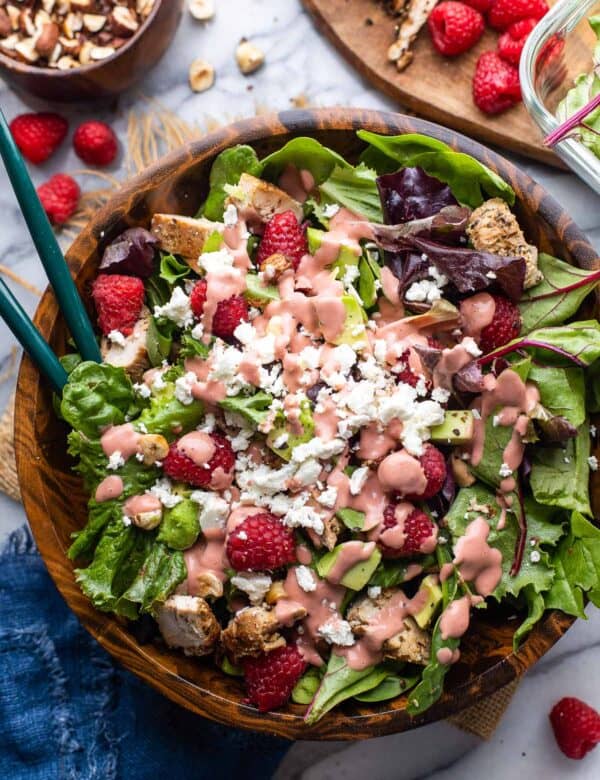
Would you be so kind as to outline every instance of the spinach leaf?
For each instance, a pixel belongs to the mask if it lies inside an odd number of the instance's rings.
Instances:
[[[406,581],[406,577],[409,569],[415,562],[387,559],[383,559],[378,565],[375,571],[371,577],[368,584],[370,586],[378,586],[383,588],[394,587],[401,584]],[[434,556],[425,556],[418,561],[424,570],[430,569],[435,562]]]
[[[407,134],[396,136],[383,136],[360,129],[357,135],[387,157],[396,162],[402,167],[419,167],[428,174],[449,185],[453,194],[461,204],[474,208],[480,206],[486,198],[500,197],[513,206],[515,199],[514,190],[497,174],[471,156],[454,151],[447,145],[433,138],[418,134]]]
[[[539,328],[562,324],[576,313],[585,298],[600,282],[600,271],[586,271],[544,253],[539,256],[538,265],[544,276],[544,280],[526,292],[519,304],[522,322],[521,333],[525,335]]]
[[[183,333],[181,340],[181,345],[179,353],[179,358],[196,358],[207,359],[210,353],[210,347],[202,342],[192,337],[190,333]]]
[[[324,146],[313,138],[305,137],[298,137],[293,139],[280,149],[261,160],[263,178],[276,183],[280,175],[288,165],[292,165],[300,171],[307,170],[312,174],[316,184],[321,184],[330,176],[334,168],[348,169],[352,167],[345,159],[336,152]]]
[[[359,531],[363,529],[366,515],[364,512],[348,508],[337,510],[336,515],[344,524],[349,529],[353,531]]]
[[[263,391],[259,391],[253,395],[248,396],[240,395],[227,398],[219,402],[219,406],[225,410],[239,414],[252,424],[257,427],[267,418],[271,404],[273,400],[272,396]]]
[[[522,594],[525,598],[527,605],[528,613],[526,618],[517,629],[513,637],[513,649],[517,651],[523,639],[539,621],[541,619],[546,608],[543,594],[537,592],[532,585],[528,585],[522,590]]]
[[[355,168],[336,167],[328,179],[319,186],[319,191],[327,202],[340,204],[353,212],[366,218],[372,222],[382,222],[383,216],[380,199],[376,183],[377,173],[363,165]]]
[[[588,462],[590,451],[589,424],[585,423],[579,427],[577,438],[568,440],[566,447],[536,448],[532,453],[532,465],[530,477],[530,484],[534,497],[539,503],[577,511],[587,515],[591,515],[589,496],[589,476],[590,470]]]
[[[137,422],[138,429],[144,430],[144,428],[151,433],[164,435],[167,439],[172,440],[177,436],[194,429],[202,420],[204,416],[204,407],[201,401],[195,400],[187,405],[182,404],[175,396],[175,385],[169,382],[166,388],[153,395],[148,408],[143,411]]]
[[[311,703],[319,687],[322,675],[318,667],[311,666],[302,676],[296,684],[292,692],[291,699],[297,704],[307,705]]]
[[[404,694],[416,685],[419,680],[418,676],[403,677],[393,674],[389,674],[377,687],[363,693],[359,694],[354,697],[357,701],[367,703],[373,703],[385,701],[396,698]]]
[[[191,268],[185,263],[179,260],[174,255],[163,253],[161,257],[159,276],[170,285],[174,286],[177,282],[186,277],[191,273]]]
[[[169,358],[177,329],[177,325],[172,321],[166,318],[162,318],[151,317],[146,338],[146,346],[150,363],[154,367],[160,366],[163,362]]]
[[[512,427],[506,426],[494,425],[494,416],[492,415],[485,420],[485,433],[483,453],[479,463],[471,467],[473,474],[488,485],[498,488],[502,479],[500,472],[504,459],[504,452],[512,436]]]
[[[556,365],[576,365],[584,368],[591,365],[600,358],[600,323],[596,320],[587,320],[561,326],[542,328],[533,331],[526,336],[514,340],[479,359],[480,365],[486,365],[498,358],[526,348],[540,363]]]
[[[251,147],[244,145],[239,145],[225,150],[218,155],[212,165],[209,182],[210,187],[208,196],[201,210],[201,215],[210,220],[221,221],[223,217],[225,200],[227,196],[225,185],[237,185],[242,174],[247,173],[254,176],[260,176],[262,169],[255,152]]]
[[[534,363],[530,369],[528,379],[539,388],[541,404],[554,415],[564,417],[572,424],[577,427],[583,423],[586,417],[584,373],[580,368],[564,368],[548,366],[544,366]]]
[[[345,658],[332,652],[324,675],[304,718],[308,726],[315,723],[326,713],[344,701],[376,687],[384,680],[388,673],[385,669],[378,667],[368,667],[362,670],[354,670],[348,666]]]
[[[138,412],[137,403],[132,384],[124,370],[107,364],[100,364],[87,361],[81,363],[72,371],[64,388],[60,409],[63,419],[74,429],[82,432],[89,438],[93,439],[99,436],[100,430],[108,426],[121,424]]]

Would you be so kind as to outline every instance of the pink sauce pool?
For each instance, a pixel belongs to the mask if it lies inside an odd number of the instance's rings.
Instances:
[[[198,466],[204,466],[211,460],[215,453],[216,449],[214,442],[208,434],[200,431],[194,431],[182,437],[177,444],[177,449],[188,457]]]
[[[136,431],[131,423],[109,427],[102,435],[100,441],[104,454],[109,457],[116,452],[120,453],[124,460],[127,460],[138,452],[141,435]]]
[[[145,494],[137,495],[130,498],[126,501],[123,507],[123,512],[126,516],[131,517],[141,514],[161,511],[162,505],[159,499],[151,493],[147,493]]]
[[[192,547],[183,552],[188,574],[186,584],[187,594],[192,595],[199,595],[199,587],[198,578],[202,575],[209,573],[218,578],[222,583],[228,579],[225,570],[228,565],[225,550],[225,531],[218,528],[204,530],[204,538]]]
[[[482,517],[478,517],[468,525],[464,535],[458,539],[454,549],[455,553],[454,564],[458,569],[463,580],[467,582],[473,582],[478,593],[482,596],[486,597],[492,594],[502,577],[502,555],[500,551],[490,546],[487,542],[490,531],[488,524]]]
[[[466,336],[471,336],[477,340],[484,329],[492,322],[495,312],[495,303],[493,297],[488,293],[483,292],[470,297],[462,301],[460,305],[461,321],[463,332]]]
[[[368,559],[374,551],[376,546],[374,542],[364,543],[360,541],[350,541],[342,544],[336,558],[335,562],[326,576],[326,579],[333,584],[339,584],[343,578],[355,565]]]
[[[95,493],[95,499],[99,504],[113,499],[119,498],[122,494],[124,490],[124,485],[120,476],[112,475],[105,478],[98,486]]]
[[[396,492],[403,496],[411,494],[420,495],[426,490],[427,480],[423,468],[418,460],[403,449],[389,455],[380,463],[377,473],[380,483],[384,489]]]
[[[457,639],[463,636],[466,632],[469,626],[470,619],[471,601],[470,596],[465,596],[457,600],[451,602],[442,614],[440,621],[440,627],[442,639],[454,638]]]

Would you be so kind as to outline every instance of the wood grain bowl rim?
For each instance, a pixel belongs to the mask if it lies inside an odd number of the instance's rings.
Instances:
[[[160,8],[164,3],[177,2],[181,4],[184,0],[156,0],[150,13],[135,34],[130,37],[125,44],[111,55],[102,60],[68,70],[64,70],[27,64],[6,55],[0,50],[0,68],[4,68],[9,71],[23,75],[35,76],[43,80],[63,79],[82,75],[86,76],[99,70],[104,66],[113,62],[123,56],[138,44],[154,23]]]
[[[18,473],[24,505],[38,547],[61,594],[89,632],[126,667],[178,704],[218,722],[295,739],[346,740],[379,736],[403,731],[456,714],[520,676],[557,642],[575,620],[557,611],[547,613],[516,654],[512,651],[471,681],[455,687],[425,714],[413,720],[393,703],[384,703],[380,710],[352,716],[337,710],[309,729],[302,723],[301,708],[291,706],[288,711],[259,714],[255,709],[191,682],[149,654],[116,619],[95,610],[82,596],[72,574],[74,566],[67,558],[52,520],[52,508],[38,463],[43,455],[35,436],[35,420],[41,397],[40,375],[26,356],[20,365],[15,414],[15,444]],[[511,163],[480,144],[433,123],[398,114],[358,109],[320,109],[290,111],[241,121],[218,130],[175,151],[123,186],[80,234],[67,255],[73,273],[79,282],[85,261],[91,260],[100,241],[110,239],[116,225],[142,197],[143,192],[155,190],[176,173],[181,174],[198,162],[211,159],[222,150],[237,143],[257,143],[270,137],[309,135],[319,131],[349,132],[362,128],[389,134],[422,131],[480,159],[511,183],[519,195],[554,231],[580,267],[595,267],[597,255],[575,223],[543,188]],[[35,314],[35,322],[46,338],[53,333],[60,316],[52,293],[47,289]]]

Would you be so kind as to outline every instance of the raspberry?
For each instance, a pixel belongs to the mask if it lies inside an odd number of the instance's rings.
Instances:
[[[524,46],[530,34],[538,22],[534,19],[525,19],[511,25],[500,37],[498,43],[498,53],[506,61],[518,66]]]
[[[57,174],[37,188],[37,194],[50,221],[54,225],[61,225],[67,222],[76,212],[80,196],[80,189],[77,183],[71,176],[64,174]]]
[[[131,334],[134,326],[138,319],[143,305],[145,292],[142,280],[131,276],[100,274],[92,285],[92,295],[98,315],[98,324],[103,334],[108,335],[112,330],[119,331],[126,336]]]
[[[306,664],[296,645],[287,645],[255,658],[248,658],[244,660],[243,665],[246,688],[249,701],[257,707],[260,712],[266,712],[283,705],[289,700],[294,687],[306,668]]]
[[[410,349],[404,350],[399,359],[399,362],[403,364],[404,366],[400,372],[395,373],[397,382],[407,384],[415,388],[421,377],[411,369],[409,363]]]
[[[280,253],[287,257],[296,270],[302,258],[308,251],[308,246],[305,232],[292,211],[287,211],[276,215],[266,224],[263,236],[257,252],[256,263],[259,267],[267,258],[276,253]]]
[[[497,52],[484,52],[478,60],[473,81],[473,99],[478,108],[485,113],[492,115],[497,114],[512,107],[521,101],[521,89],[518,69],[501,58]]]
[[[486,354],[518,337],[521,327],[521,319],[518,307],[506,297],[499,295],[493,295],[495,306],[494,316],[490,324],[484,328],[481,332],[479,340],[479,345],[483,352]]]
[[[109,165],[116,157],[118,146],[116,135],[108,125],[99,121],[88,121],[78,127],[73,138],[73,144],[76,154],[87,164],[101,167]]]
[[[68,121],[56,113],[44,112],[42,113],[28,113],[17,116],[10,124],[10,128],[14,141],[24,156],[32,163],[39,164],[47,160],[56,150],[65,138],[68,131]]]
[[[495,0],[463,0],[464,3],[478,11],[482,14],[487,13],[493,4]]]
[[[516,22],[531,18],[539,21],[549,10],[548,3],[544,0],[494,0],[487,17],[490,25],[499,31],[503,31]]]
[[[586,703],[574,697],[565,697],[554,706],[549,717],[557,743],[561,751],[568,757],[574,759],[581,759],[600,742],[600,714]]]
[[[217,336],[225,340],[232,338],[235,330],[240,323],[249,320],[249,312],[248,305],[244,297],[240,296],[233,296],[230,298],[218,303],[213,317],[212,326],[212,333]]]
[[[195,285],[190,295],[190,305],[194,315],[198,320],[202,317],[204,305],[205,305],[207,294],[207,281],[201,278]]]
[[[271,570],[296,562],[295,543],[293,531],[284,525],[278,517],[269,513],[261,513],[246,518],[229,534],[227,542],[227,555],[232,567],[238,571],[261,570]]]
[[[483,16],[476,10],[468,5],[453,0],[449,0],[436,6],[431,12],[428,18],[428,25],[433,44],[442,55],[449,56],[455,56],[467,51],[474,46],[481,37],[485,28]]]
[[[432,521],[424,512],[415,508],[404,521],[403,529],[404,540],[401,548],[390,547],[381,542],[378,543],[383,556],[387,558],[399,558],[421,553],[421,548],[424,542],[432,537],[435,527]],[[395,514],[397,504],[388,504],[384,511],[383,531],[394,527],[398,524]]]
[[[445,459],[442,453],[434,445],[426,444],[423,453],[418,459],[424,471],[427,482],[426,488],[422,494],[418,495],[408,495],[404,498],[409,501],[424,500],[431,498],[440,492],[446,479],[447,471]]]
[[[195,487],[211,487],[212,478],[215,471],[220,468],[227,474],[231,473],[235,463],[235,456],[230,441],[224,436],[213,432],[210,436],[215,446],[215,452],[207,464],[198,465],[187,455],[178,449],[178,442],[173,442],[170,447],[169,452],[163,462],[164,473],[173,480],[187,483]]]

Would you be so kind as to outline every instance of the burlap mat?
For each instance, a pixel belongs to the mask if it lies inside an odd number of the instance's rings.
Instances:
[[[141,114],[131,114],[129,118],[127,159],[126,170],[130,175],[146,167],[163,154],[202,132],[199,128],[191,127],[155,103],[149,110]],[[487,740],[493,734],[510,702],[519,682],[515,681],[490,696],[476,705],[448,719],[450,723],[467,732]],[[20,501],[20,494],[16,472],[13,433],[14,396],[0,419],[0,490],[16,501]],[[110,195],[119,184],[116,179],[105,177],[106,185],[103,189],[87,193],[84,197],[81,208],[63,234],[68,238],[73,238],[94,212]],[[31,292],[35,292],[27,282],[15,276],[10,270],[0,265],[0,272],[8,276]],[[80,170],[79,175],[95,176],[94,172]],[[217,124],[209,120],[205,123],[208,130]]]

